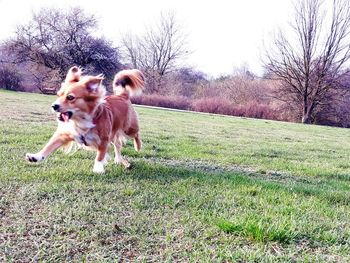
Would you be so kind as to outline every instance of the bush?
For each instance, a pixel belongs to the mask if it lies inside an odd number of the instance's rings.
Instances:
[[[275,110],[268,105],[262,104],[255,102],[251,102],[246,105],[241,105],[235,106],[229,101],[222,98],[216,97],[214,98],[206,98],[195,100],[192,105],[192,109],[195,111],[212,113],[237,116],[254,118],[271,119],[278,119]]]
[[[151,94],[153,95],[144,95],[137,97],[132,98],[132,102],[136,104],[144,105],[161,107],[179,109],[186,110],[190,109],[191,103],[189,99],[185,97],[179,96],[173,96],[169,97],[156,94]]]
[[[17,71],[8,67],[1,67],[0,70],[0,88],[4,88],[10,90],[17,90],[17,91],[21,89],[20,85],[21,83],[21,78]]]
[[[279,120],[279,118],[277,115],[276,110],[265,104],[259,104],[255,102],[251,102],[246,105],[242,105],[237,107],[234,107],[232,111],[232,115],[253,118],[266,119]]]
[[[193,110],[193,111],[227,115],[255,118],[270,119],[279,119],[275,109],[268,105],[262,104],[255,102],[251,102],[246,105],[241,105],[235,106],[228,100],[219,97],[209,98],[205,98],[199,99],[192,101],[185,97],[177,96],[164,96],[156,94],[152,94],[133,98],[132,102],[136,104],[169,108],[179,109],[186,110]]]
[[[214,113],[218,114],[233,115],[233,107],[231,102],[225,99],[217,97],[213,97],[215,98],[204,98],[193,101],[192,106],[192,110],[200,112]]]

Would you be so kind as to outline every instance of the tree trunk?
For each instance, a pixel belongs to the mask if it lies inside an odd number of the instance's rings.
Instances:
[[[304,115],[303,113],[302,119],[302,123],[305,124],[310,124],[311,122],[310,114],[309,113],[305,113]]]
[[[311,124],[312,119],[311,118],[311,114],[314,108],[314,103],[311,103],[311,105],[307,105],[307,100],[304,100],[303,113],[302,119],[302,123],[307,124]]]

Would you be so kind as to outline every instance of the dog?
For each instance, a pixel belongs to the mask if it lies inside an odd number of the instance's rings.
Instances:
[[[41,162],[48,158],[48,156],[58,148],[63,147],[67,150],[72,149],[72,144],[76,143],[80,146],[98,151],[93,166],[93,172],[98,173],[104,173],[104,166],[107,162],[107,153],[109,144],[113,145],[115,153],[115,164],[121,164],[126,168],[130,168],[130,163],[122,157],[121,152],[123,144],[128,137],[134,139],[134,147],[136,151],[140,150],[142,146],[139,129],[139,123],[137,114],[134,109],[130,100],[131,97],[141,93],[144,88],[144,76],[138,69],[123,70],[117,73],[113,81],[113,95],[106,96],[106,90],[102,84],[104,78],[103,75],[92,76],[84,75],[79,67],[73,66],[69,70],[63,83],[57,93],[58,98],[52,105],[52,109],[57,112],[58,128],[46,145],[36,154],[26,153],[26,160],[30,162]]]

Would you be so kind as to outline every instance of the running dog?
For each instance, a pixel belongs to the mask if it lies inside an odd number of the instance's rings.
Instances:
[[[116,74],[113,83],[113,88],[114,94],[110,96],[106,96],[106,91],[102,83],[104,78],[102,75],[94,76],[83,75],[82,70],[75,66],[69,69],[68,73],[57,94],[58,98],[52,105],[52,109],[57,112],[58,128],[49,141],[42,150],[35,154],[27,153],[26,160],[30,162],[40,162],[45,160],[52,152],[61,147],[68,149],[72,149],[72,144],[76,143],[85,148],[96,150],[97,154],[94,163],[93,172],[98,173],[104,173],[104,166],[107,162],[107,152],[110,142],[114,147],[116,164],[122,164],[128,169],[130,165],[128,161],[122,157],[121,152],[124,141],[128,138],[134,139],[134,147],[137,152],[141,149],[141,143],[138,118],[130,100],[131,97],[142,92],[144,88],[144,75],[138,70],[134,69],[121,71]]]

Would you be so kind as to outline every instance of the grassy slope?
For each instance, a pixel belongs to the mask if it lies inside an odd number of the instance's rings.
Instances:
[[[42,165],[29,165],[24,160],[25,152],[38,150],[55,129],[54,115],[50,111],[49,106],[54,97],[32,94],[0,91],[0,227],[0,259],[11,261],[35,258],[50,261],[74,260],[107,261],[118,259],[145,261],[212,261],[235,260],[254,261],[269,260],[273,261],[300,260],[345,262],[350,260],[350,208],[349,180],[350,172],[350,131],[346,129],[302,125],[278,122],[165,111],[138,107],[142,129],[144,148],[141,153],[135,153],[129,143],[124,151],[134,164],[133,169],[127,171],[110,163],[106,168],[107,174],[96,175],[92,173],[93,152],[79,151],[72,155],[56,152]]]

